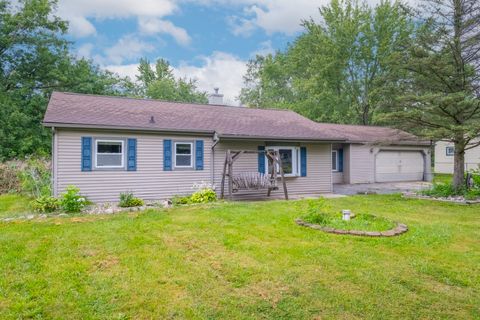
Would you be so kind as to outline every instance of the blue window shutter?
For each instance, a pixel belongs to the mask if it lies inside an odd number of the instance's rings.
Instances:
[[[196,140],[195,143],[195,166],[196,170],[203,170],[204,164],[204,144],[203,140]]]
[[[306,177],[307,175],[307,151],[306,147],[301,147],[300,150],[300,162],[301,168],[300,172],[302,177]]]
[[[82,140],[82,147],[81,145],[82,150],[81,159],[81,170],[84,171],[91,171],[92,169],[92,138],[90,137],[82,137],[81,142]]]
[[[265,173],[265,153],[263,152],[259,152],[258,155],[258,172],[261,173]],[[265,147],[263,146],[258,146],[258,151],[265,151]]]
[[[338,170],[339,172],[343,172],[343,149],[339,149],[338,152]]]
[[[170,140],[165,140],[163,141],[164,165],[164,171],[171,171],[172,169],[172,141]]]
[[[136,162],[137,152],[137,139],[133,138],[129,138],[127,141],[127,170],[130,171],[136,171],[136,166],[137,160]]]

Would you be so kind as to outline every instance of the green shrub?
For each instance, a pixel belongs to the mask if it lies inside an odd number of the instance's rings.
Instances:
[[[28,158],[24,164],[19,167],[18,176],[20,181],[21,189],[23,193],[34,197],[47,196],[51,196],[51,176],[50,163],[48,160],[41,158]]]
[[[31,202],[32,209],[37,212],[46,213],[50,213],[58,210],[61,204],[60,200],[54,197],[50,196],[40,196]]]
[[[476,199],[480,199],[480,187],[476,188],[473,188],[465,193],[465,199],[472,200]]]
[[[317,212],[315,213],[309,213],[303,216],[302,218],[304,221],[316,224],[323,225],[327,225],[331,219],[331,215],[321,212]]]
[[[133,207],[142,206],[144,205],[144,201],[142,199],[134,197],[133,193],[129,192],[125,192],[127,193],[121,193],[120,196],[119,206],[122,207]]]
[[[438,183],[440,184],[435,184],[429,189],[421,191],[421,194],[433,197],[444,198],[459,196],[463,196],[464,198],[469,200],[476,199],[480,198],[480,184],[478,185],[474,182],[474,187],[468,190],[464,187],[455,189],[451,183],[446,184]]]
[[[302,219],[308,222],[322,225],[327,224],[331,217],[328,212],[330,211],[330,206],[328,206],[324,198],[317,198],[315,199],[309,199],[303,200],[298,202],[297,208],[299,212],[303,213]]]
[[[72,213],[79,212],[85,207],[88,203],[85,197],[79,195],[80,189],[72,185],[71,185],[66,188],[66,192],[62,194],[61,201],[61,206],[64,211]]]
[[[215,192],[214,190],[209,188],[205,188],[197,191],[191,195],[190,200],[191,203],[205,203],[212,202],[216,201],[217,197]]]
[[[217,196],[214,190],[210,188],[202,188],[190,195],[186,196],[179,195],[175,195],[171,200],[173,205],[180,205],[193,204],[206,203],[213,202],[217,200]]]
[[[174,196],[173,196],[171,200],[173,205],[183,205],[190,204],[191,202],[191,196],[186,196],[176,195]]]
[[[472,175],[473,183],[473,187],[476,189],[480,189],[480,169],[476,169],[478,170],[473,170],[470,172]]]
[[[463,188],[459,189],[455,189],[451,183],[447,184],[444,184],[440,183],[438,184],[434,184],[431,189],[424,190],[423,189],[422,194],[433,197],[446,197],[463,195],[464,191]]]

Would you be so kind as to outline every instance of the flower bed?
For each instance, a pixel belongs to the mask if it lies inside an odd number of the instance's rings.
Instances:
[[[383,217],[379,217],[371,214],[359,213],[350,214],[349,210],[347,211],[349,219],[344,221],[342,213],[338,212],[336,213],[328,206],[323,198],[311,199],[299,203],[299,210],[306,213],[305,215],[294,221],[299,225],[330,233],[339,234],[347,234],[359,236],[382,237],[387,237],[399,235],[409,230],[406,225],[392,221]]]
[[[395,227],[388,230],[380,231],[370,231],[350,229],[339,229],[326,225],[321,225],[307,222],[301,219],[296,219],[295,221],[298,225],[318,230],[329,233],[341,235],[353,235],[357,236],[380,237],[388,237],[397,236],[402,234],[408,231],[408,227],[404,224],[400,223],[396,223]]]
[[[418,199],[429,200],[447,202],[467,205],[476,204],[480,204],[480,199],[467,199],[463,196],[457,196],[439,197],[422,194],[420,194],[412,192],[406,192],[401,195],[405,198]]]

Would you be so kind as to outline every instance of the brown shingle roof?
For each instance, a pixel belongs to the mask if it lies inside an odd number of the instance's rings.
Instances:
[[[416,137],[402,131],[381,127],[349,126],[343,125],[316,123],[290,110],[261,109],[169,102],[156,100],[138,99],[80,94],[53,92],[44,119],[45,126],[54,126],[97,127],[142,129],[147,130],[217,133],[221,136],[230,137],[312,140],[372,142],[390,138],[394,141],[417,140]]]

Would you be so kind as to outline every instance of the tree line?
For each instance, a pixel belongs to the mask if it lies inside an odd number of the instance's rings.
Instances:
[[[316,121],[370,125],[387,125],[407,130],[432,141],[447,139],[455,143],[454,166],[454,187],[460,188],[464,180],[464,159],[466,150],[479,146],[480,122],[480,2],[476,0],[426,0],[417,8],[411,8],[401,1],[383,1],[374,7],[354,0],[332,0],[330,4],[319,9],[321,23],[311,19],[303,22],[304,32],[286,50],[265,56],[258,56],[249,62],[240,98],[243,103],[256,108],[272,107],[292,109]]]
[[[431,140],[449,139],[455,143],[455,185],[459,186],[463,180],[465,151],[478,145],[475,139],[480,135],[480,3],[476,0],[426,0],[415,9],[400,1],[385,0],[374,6],[355,0],[332,0],[329,4],[319,8],[320,19],[308,19],[303,22],[304,31],[283,51],[256,57],[249,62],[239,99],[246,107],[291,109],[315,121],[371,125],[387,125],[404,129]],[[90,60],[73,55],[72,45],[65,37],[69,24],[55,15],[56,2],[51,0],[28,0],[12,1],[0,0],[0,160],[35,154],[48,154],[50,149],[50,133],[42,127],[41,122],[52,90],[84,93],[140,97],[189,102],[207,102],[207,94],[198,89],[194,80],[175,77],[167,60],[159,59],[154,64],[146,59],[140,59],[137,81],[122,77],[101,68]]]

